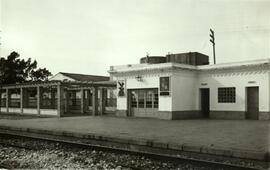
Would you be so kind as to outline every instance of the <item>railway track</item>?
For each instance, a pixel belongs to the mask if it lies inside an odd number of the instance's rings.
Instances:
[[[25,146],[13,144],[8,143],[0,142],[0,145],[4,146],[17,148],[21,149],[34,150],[34,148],[27,146]]]
[[[162,154],[157,154],[148,152],[138,151],[131,151],[126,149],[122,149],[104,146],[89,144],[78,142],[62,140],[53,139],[41,137],[33,137],[10,134],[5,134],[3,135],[18,138],[26,138],[32,140],[41,140],[49,142],[55,142],[73,147],[93,149],[106,152],[111,152],[119,154],[125,154],[141,156],[152,159],[165,161],[171,162],[177,164],[190,164],[199,166],[208,167],[212,169],[237,170],[262,170],[262,168],[250,167],[221,162],[212,161],[200,159],[189,158],[185,158],[174,156]],[[21,149],[32,150],[36,150],[39,148],[35,148],[31,146],[23,145],[11,143],[0,142],[0,145],[17,148]],[[125,164],[117,164],[117,165],[128,169],[135,170],[146,170],[142,167],[138,167],[132,166]],[[0,165],[0,168],[8,169],[12,169],[14,168],[9,168],[8,165]]]

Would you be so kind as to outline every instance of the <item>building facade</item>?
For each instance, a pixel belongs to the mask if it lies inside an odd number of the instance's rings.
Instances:
[[[210,65],[208,63],[208,56],[198,53],[185,53],[183,54],[171,55],[154,57],[148,56],[140,60],[141,64],[117,66],[112,66],[109,71],[110,75],[117,83],[117,110],[116,114],[119,116],[149,117],[165,119],[179,119],[202,118],[225,119],[247,119],[270,120],[270,59],[244,62]]]

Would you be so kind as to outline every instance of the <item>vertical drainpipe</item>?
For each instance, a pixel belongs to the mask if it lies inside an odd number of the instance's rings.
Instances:
[[[63,115],[64,109],[63,94],[63,88],[60,83],[59,85],[58,83],[57,88],[57,113],[58,117],[64,116]]]
[[[84,101],[85,95],[85,90],[83,88],[80,90],[81,98],[81,112],[82,114],[85,113],[85,106],[84,108],[85,104],[85,99]]]
[[[9,110],[9,99],[10,101],[9,96],[9,89],[7,87],[6,92],[6,111],[8,114]]]
[[[2,101],[2,86],[0,86],[0,113],[1,115],[1,111]]]
[[[270,120],[270,68],[269,70],[270,66],[270,59],[267,61],[269,62],[268,67],[268,76],[269,74],[268,80],[269,78],[268,86],[269,90],[268,95],[268,100],[269,104],[268,113],[268,120]]]
[[[100,88],[100,111],[101,115],[105,113],[105,106],[107,97],[106,96],[106,89],[104,88]]]
[[[2,105],[2,86],[0,86],[0,114],[2,111],[1,112]],[[1,2],[0,1],[0,3],[1,3]]]
[[[40,86],[38,86],[37,89],[37,114],[40,115],[40,99],[41,95],[40,92]]]
[[[24,99],[23,92],[23,88],[20,88],[20,113],[23,114],[23,104],[24,102],[23,97]]]
[[[91,88],[93,89],[92,98],[92,115],[94,116],[98,115],[98,88],[96,87]]]
[[[68,108],[69,100],[69,96],[68,89],[66,89],[65,92],[65,108],[64,112],[67,113],[68,113]]]

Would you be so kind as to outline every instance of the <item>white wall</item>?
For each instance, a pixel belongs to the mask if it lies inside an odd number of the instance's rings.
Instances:
[[[192,110],[196,110],[196,93],[197,77],[197,73],[194,71],[185,71],[181,70],[181,71],[174,72],[173,76],[171,77],[172,89],[172,110],[175,111],[181,111]]]
[[[9,108],[9,113],[21,113],[21,109],[19,108]]]
[[[117,97],[117,110],[127,110],[127,97],[126,96],[124,97]]]
[[[57,110],[55,109],[40,109],[40,115],[56,116],[57,116]],[[32,109],[24,108],[23,111],[22,115],[31,114],[37,115],[37,109]],[[9,108],[9,112],[8,113],[16,113],[21,114],[21,109],[19,108]],[[2,107],[0,108],[2,113],[7,113],[7,112],[6,108],[4,107]]]
[[[198,81],[198,88],[210,88],[210,110],[223,111],[246,111],[246,87],[259,86],[259,110],[263,112],[264,111],[270,111],[269,104],[269,71],[252,70],[250,71],[240,71],[224,70],[222,71],[217,71],[213,73],[200,73]],[[218,87],[236,87],[236,103],[218,103]],[[200,97],[199,90],[196,90],[197,94],[196,96],[197,100],[197,109],[200,109],[200,103],[199,99]],[[256,83],[248,83],[253,80]],[[207,85],[201,85],[201,83],[207,83]]]
[[[58,114],[56,109],[40,109],[40,115],[44,115],[57,116],[57,114]]]
[[[7,111],[6,107],[0,107],[0,113],[2,112],[6,113],[4,112],[8,112]]]
[[[23,108],[23,114],[36,114],[37,116],[38,112],[37,114],[37,109]]]

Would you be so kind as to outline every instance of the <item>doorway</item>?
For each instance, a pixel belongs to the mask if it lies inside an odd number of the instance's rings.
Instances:
[[[259,113],[259,87],[247,87],[246,91],[247,93],[247,106],[246,119],[254,120],[258,120],[259,116],[258,117]]]
[[[200,89],[201,99],[201,112],[204,118],[209,118],[210,106],[210,98],[209,94],[210,92],[209,88],[202,88]]]
[[[151,115],[153,115],[157,113],[158,109],[158,99],[159,101],[158,93],[158,89],[131,89],[133,90],[128,90],[128,106],[129,110],[128,112],[128,116],[137,117],[151,117]]]

